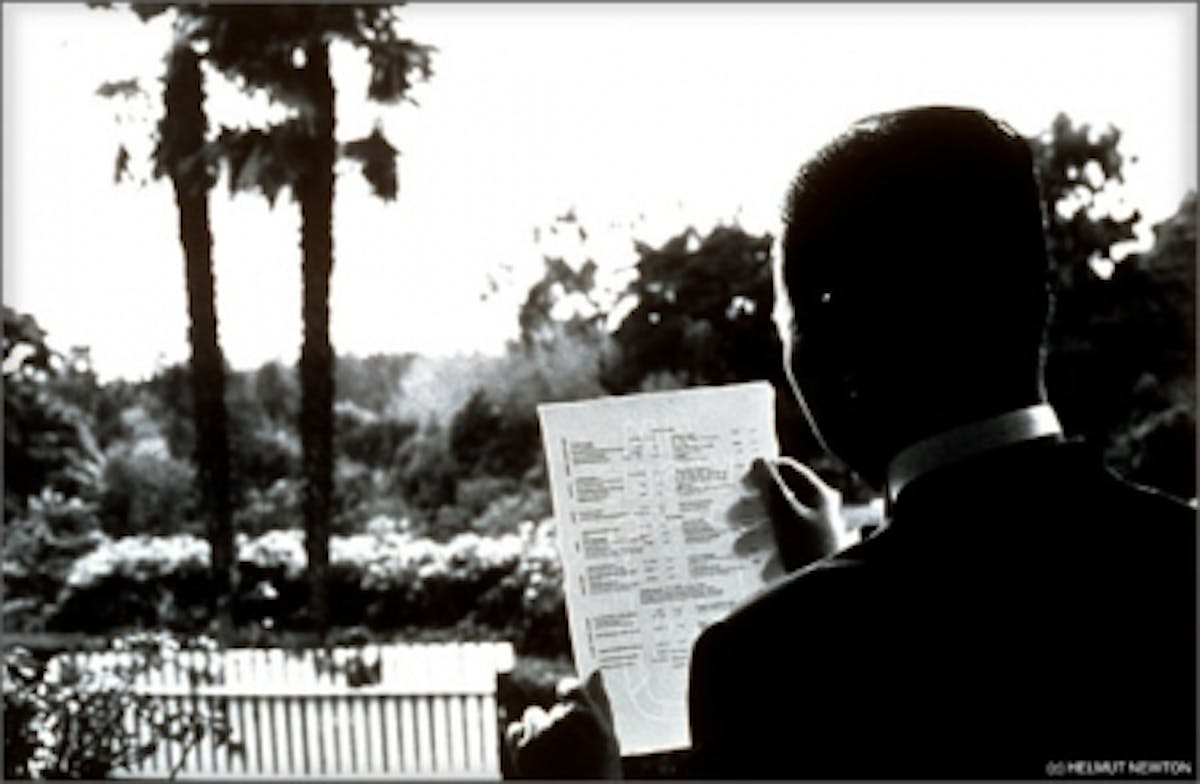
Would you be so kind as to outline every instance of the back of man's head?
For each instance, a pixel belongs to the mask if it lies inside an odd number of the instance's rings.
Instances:
[[[1009,128],[976,110],[926,106],[864,119],[818,153],[797,175],[786,205],[782,277],[794,314],[792,368],[815,422],[831,448],[846,459],[871,480],[894,451],[914,440],[965,421],[1036,401],[1041,393],[1041,347],[1048,306],[1046,290],[1047,263],[1040,198],[1028,142]],[[859,457],[863,445],[834,443],[848,427],[866,432],[880,443]]]

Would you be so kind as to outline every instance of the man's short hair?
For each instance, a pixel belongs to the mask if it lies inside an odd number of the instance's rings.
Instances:
[[[856,300],[864,319],[879,318],[878,328],[919,340],[927,339],[951,351],[985,350],[993,363],[1025,362],[1038,357],[1048,311],[1046,251],[1042,202],[1028,142],[1009,127],[972,108],[924,107],[867,117],[819,152],[796,176],[785,204],[782,274],[798,318],[830,292]]]

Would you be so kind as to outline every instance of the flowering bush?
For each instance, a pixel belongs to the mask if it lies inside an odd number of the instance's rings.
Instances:
[[[105,539],[101,545],[75,562],[67,577],[67,587],[88,587],[114,575],[138,582],[145,582],[180,573],[200,573],[208,568],[210,559],[209,546],[205,540],[190,534],[178,534],[169,536],[136,535],[117,539]]]
[[[75,497],[70,497],[48,487],[38,496],[28,498],[25,512],[17,518],[6,521],[3,540],[3,577],[6,590],[2,626],[9,631],[41,631],[58,592],[80,556],[90,551],[106,538],[100,532],[94,504]]]
[[[5,778],[106,779],[115,769],[131,767],[154,754],[162,742],[176,742],[188,749],[208,734],[217,746],[232,742],[227,718],[219,712],[200,714],[188,700],[163,701],[139,692],[135,685],[140,675],[168,664],[182,649],[216,649],[212,640],[200,638],[183,642],[167,634],[136,633],[115,639],[110,649],[125,656],[84,661],[67,655],[56,655],[42,662],[24,648],[15,647],[4,652],[3,690],[5,709]],[[210,673],[190,672],[193,682],[203,681]],[[148,737],[141,737],[139,727],[149,727]]]
[[[237,556],[240,563],[253,565],[262,570],[278,570],[289,579],[298,579],[302,577],[307,564],[307,556],[304,546],[303,533],[295,528],[290,530],[272,530],[252,539],[240,533],[237,538]]]
[[[443,543],[379,525],[379,533],[330,537],[330,591],[334,626],[361,626],[381,632],[420,628],[459,628],[465,636],[509,636],[520,648],[528,644],[551,653],[565,649],[566,637],[560,568],[551,520],[522,524],[516,532],[490,537],[466,531]],[[104,540],[95,550],[77,560],[68,575],[55,618],[55,628],[97,632],[129,626],[164,627],[187,631],[202,628],[208,611],[207,596],[209,545],[191,534],[159,537],[143,536]],[[238,536],[239,589],[233,606],[238,624],[268,625],[281,630],[299,627],[306,603],[304,534],[296,529],[270,531],[256,537]]]

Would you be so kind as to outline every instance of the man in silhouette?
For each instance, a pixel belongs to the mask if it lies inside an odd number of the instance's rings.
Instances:
[[[704,631],[692,652],[690,698],[693,774],[721,778],[1024,778],[1111,772],[1119,764],[1126,775],[1195,775],[1196,518],[1188,505],[1114,478],[1086,446],[1065,439],[1042,386],[1048,267],[1038,187],[1027,142],[1006,126],[975,110],[927,106],[873,117],[856,124],[802,168],[791,189],[776,283],[788,378],[825,445],[886,496],[889,522],[872,538],[800,570]],[[549,759],[555,732],[547,725],[515,744],[535,765]],[[581,688],[571,693],[575,723],[600,714]]]

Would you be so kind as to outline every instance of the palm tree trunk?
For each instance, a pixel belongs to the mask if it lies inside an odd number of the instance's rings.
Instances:
[[[327,43],[318,41],[306,46],[305,77],[314,108],[310,154],[297,186],[302,222],[301,228],[304,336],[300,359],[301,403],[300,423],[308,579],[313,629],[323,641],[329,624],[328,587],[328,545],[332,498],[332,410],[334,389],[333,352],[329,335],[329,290],[333,259],[332,238],[332,209],[334,190],[334,90],[330,74]]]
[[[224,399],[225,380],[224,363],[218,335],[208,196],[213,181],[201,159],[207,122],[203,107],[204,93],[198,55],[184,42],[172,49],[164,94],[165,111],[161,129],[165,149],[169,149],[167,164],[179,212],[179,232],[184,254],[190,324],[189,331],[198,477],[211,548],[212,608],[222,642],[228,642],[232,627],[231,612],[234,559],[227,414]]]

